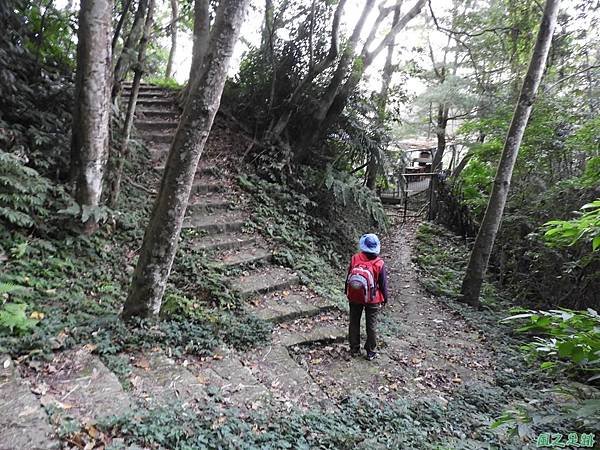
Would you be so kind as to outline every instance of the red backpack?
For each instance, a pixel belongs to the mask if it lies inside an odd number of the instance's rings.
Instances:
[[[379,257],[372,260],[362,261],[356,262],[350,269],[346,282],[346,294],[349,301],[353,303],[364,304],[374,303],[376,301],[377,281],[374,268],[376,264],[380,263],[381,259]]]

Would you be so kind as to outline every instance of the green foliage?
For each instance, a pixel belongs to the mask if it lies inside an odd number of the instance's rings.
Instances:
[[[475,156],[469,162],[461,174],[460,179],[461,193],[465,203],[477,217],[482,217],[486,207],[493,182],[494,170],[492,166],[488,163]],[[486,150],[491,149],[497,150],[496,143],[485,145]],[[483,151],[483,145],[478,148]]]
[[[52,2],[18,2],[19,14],[26,18],[27,25],[32,38],[26,41],[27,48],[35,57],[38,62],[46,64],[66,66],[74,69],[76,58],[76,37],[74,32],[77,28],[77,11],[64,8],[56,8]]]
[[[144,82],[167,89],[180,90],[183,86],[174,79],[172,78],[168,78],[156,76],[152,76],[144,79]]]
[[[387,225],[387,217],[383,209],[381,202],[370,189],[365,188],[359,181],[348,173],[337,171],[330,166],[328,166],[326,171],[324,184],[332,192],[336,201],[340,203],[345,207],[357,207],[359,214],[368,214],[379,228],[385,229]]]
[[[458,299],[460,295],[461,285],[465,272],[470,252],[463,239],[440,226],[426,222],[419,227],[417,234],[417,255],[414,257],[422,272],[421,282],[428,291],[435,295]],[[482,303],[489,307],[499,307],[500,297],[493,285],[485,281],[482,288],[481,299]]]
[[[0,219],[12,225],[19,227],[32,227],[37,220],[43,219],[47,212],[45,205],[48,190],[50,186],[47,180],[41,177],[35,170],[25,166],[17,157],[0,150]]]
[[[590,382],[600,378],[600,318],[595,310],[577,311],[563,309],[559,310],[539,311],[526,311],[504,319],[505,321],[518,320],[527,320],[526,324],[519,327],[517,331],[543,335],[543,337],[535,337],[533,341],[524,347],[529,352],[542,360],[540,368],[567,371],[582,371],[587,374]]]
[[[265,409],[242,415],[235,409],[226,407],[217,396],[193,410],[176,403],[152,410],[140,410],[133,414],[111,418],[100,424],[99,429],[124,438],[127,444],[186,450],[197,448],[212,448],[252,450],[257,449],[329,449],[354,448],[358,449],[379,448],[406,448],[428,450],[447,448],[479,449],[488,444],[497,445],[506,450],[520,449],[523,445],[516,441],[508,441],[500,434],[490,431],[486,424],[481,424],[483,414],[487,414],[496,407],[495,400],[490,402],[490,392],[472,392],[463,392],[461,398],[445,408],[434,401],[379,401],[362,396],[353,397],[342,403],[338,409],[326,411],[316,409],[304,412],[295,410],[285,413]],[[469,400],[478,402],[485,412],[475,411],[466,404]],[[472,424],[479,419],[478,426]]]
[[[198,250],[189,245],[184,241],[174,263],[175,270],[170,280],[181,292],[185,292],[187,296],[193,297],[194,301],[203,304],[230,310],[237,309],[241,304],[239,296],[225,283],[227,272],[226,268],[218,264],[206,253]],[[184,237],[197,237],[197,232],[193,230],[184,231]]]
[[[239,349],[248,349],[267,342],[271,335],[271,327],[269,323],[241,311],[235,312],[224,311],[199,301],[195,301],[185,296],[176,294],[168,294],[161,308],[161,316],[181,322],[190,322],[209,328],[217,341],[225,343]]]
[[[17,303],[6,303],[0,307],[0,331],[8,332],[10,334],[23,334],[31,330],[39,321],[27,317],[26,310],[28,305]]]
[[[27,305],[23,303],[19,303],[12,301],[7,303],[8,294],[13,294],[22,291],[23,287],[12,283],[0,282],[0,298],[4,298],[3,303],[0,307],[0,332],[19,335],[27,333],[39,322],[35,319],[28,317],[26,313]]]
[[[582,212],[580,217],[566,221],[562,220],[555,220],[547,222],[544,226],[545,227],[544,240],[551,246],[571,246],[581,241],[591,242],[591,250],[594,252],[600,249],[600,198],[581,207]]]

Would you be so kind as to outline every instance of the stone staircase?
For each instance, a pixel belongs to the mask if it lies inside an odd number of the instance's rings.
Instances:
[[[243,354],[226,348],[218,349],[210,359],[192,358],[183,362],[175,360],[158,348],[143,354],[123,355],[133,368],[125,390],[119,379],[93,353],[93,349],[84,347],[58,353],[45,369],[23,379],[7,356],[1,359],[5,367],[0,375],[0,430],[0,450],[16,448],[58,448],[59,444],[41,407],[51,405],[83,423],[91,423],[110,416],[127,412],[139,405],[151,407],[168,405],[174,402],[185,407],[200,404],[216,391],[226,406],[235,406],[242,412],[267,405],[284,409],[322,406],[332,408],[334,404],[306,370],[295,361],[288,350],[291,345],[343,341],[347,335],[346,321],[337,307],[300,284],[299,276],[291,270],[274,264],[269,246],[258,234],[245,232],[244,225],[248,218],[243,195],[232,180],[228,178],[221,162],[212,156],[208,147],[199,166],[184,224],[185,228],[200,231],[190,245],[204,251],[235,274],[227,282],[245,301],[245,308],[252,314],[274,323],[272,343],[264,347]],[[178,124],[179,112],[176,101],[176,92],[149,85],[141,85],[135,123],[138,133],[150,151],[154,170],[161,172]],[[8,413],[11,401],[17,401],[26,414],[17,416]],[[124,95],[128,95],[131,88],[125,85]],[[38,432],[24,434],[29,428]]]
[[[244,232],[244,226],[249,216],[243,201],[243,195],[232,180],[228,179],[221,162],[212,158],[210,147],[206,150],[198,169],[183,228],[201,231],[203,236],[191,243],[195,248],[204,250],[218,262],[238,274],[226,281],[245,302],[245,307],[250,313],[276,324],[273,333],[273,343],[264,354],[277,355],[280,364],[285,361],[283,373],[289,376],[298,370],[296,382],[286,390],[283,383],[276,391],[272,389],[273,380],[264,378],[264,372],[272,362],[270,358],[256,358],[262,351],[241,354],[225,349],[214,359],[177,368],[192,372],[201,384],[217,387],[233,404],[251,406],[258,401],[272,401],[277,398],[286,399],[297,390],[321,390],[287,353],[288,346],[321,341],[340,341],[346,338],[346,324],[336,307],[301,285],[298,275],[289,269],[273,264],[271,250],[259,234]],[[169,146],[155,144],[171,144],[179,118],[174,93],[144,84],[140,90],[142,102],[138,102],[136,128],[157,159],[154,169],[162,172]],[[317,327],[312,331],[299,331],[291,325],[298,320],[324,322],[310,318],[315,316],[331,319],[327,328]],[[309,383],[304,389],[297,387]]]

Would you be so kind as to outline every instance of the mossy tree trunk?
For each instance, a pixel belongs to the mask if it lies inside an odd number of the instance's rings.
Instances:
[[[73,115],[71,151],[71,173],[75,183],[75,198],[85,215],[97,208],[100,203],[109,142],[111,52],[112,32],[111,28],[112,0],[82,0],[79,15],[76,79]],[[89,235],[96,230],[97,224],[93,215],[85,223],[84,232]]]
[[[154,316],[159,313],[167,281],[175,255],[178,241],[198,163],[218,109],[230,59],[249,0],[222,0],[219,5],[201,75],[191,91],[169,153],[159,192],[146,230],[140,255],[122,315],[125,320],[135,316],[142,317]]]
[[[462,285],[462,299],[467,303],[474,306],[480,306],[479,297],[483,280],[501,221],[509,190],[513,171],[524,132],[530,115],[537,91],[543,75],[556,23],[559,6],[559,0],[547,0],[535,46],[507,135],[486,211],[476,238]]]

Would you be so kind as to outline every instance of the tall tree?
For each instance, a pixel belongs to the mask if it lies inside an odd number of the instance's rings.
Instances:
[[[395,37],[390,40],[387,49],[386,60],[383,68],[381,89],[377,98],[377,105],[378,119],[382,125],[385,122],[387,105],[391,80],[396,67],[393,63],[393,56],[395,45]],[[374,189],[379,168],[383,166],[376,152],[372,151],[367,156],[367,162],[366,185],[369,189]],[[403,0],[397,0],[396,2],[392,24],[392,28],[397,25],[400,18],[401,9]]]
[[[197,83],[193,86],[170,150],[160,188],[145,235],[139,259],[134,274],[128,297],[124,306],[123,315],[125,319],[135,316],[148,317],[159,313],[166,284],[173,262],[182,225],[198,163],[218,109],[230,59],[238,36],[245,11],[249,0],[221,0],[217,12],[208,50],[205,57],[202,73]]]
[[[101,195],[109,141],[111,50],[111,15],[112,9],[111,0],[82,0],[79,15],[77,63],[73,118],[71,152],[71,173],[76,183],[75,198],[81,207],[84,215],[89,217],[85,223],[84,232],[90,234],[98,227],[93,214],[93,209],[99,206]]]
[[[127,19],[133,0],[124,0],[123,5],[123,10],[121,14],[113,35],[111,49],[112,47],[112,52],[113,56],[116,52],[117,45],[123,26]]]
[[[296,155],[297,160],[303,162],[308,155],[308,148],[329,129],[332,124],[337,121],[345,108],[350,97],[356,90],[366,70],[378,56],[389,44],[408,24],[413,19],[419,14],[428,0],[417,0],[414,6],[407,11],[380,41],[377,45],[373,45],[380,25],[389,14],[394,11],[395,7],[382,7],[365,41],[359,54],[354,54],[354,47],[356,43],[353,39],[354,35],[350,37],[348,46],[339,62],[335,72],[319,101],[311,120],[311,131],[307,133],[300,151]],[[345,57],[347,50],[349,57]]]
[[[181,99],[184,103],[189,98],[193,85],[200,76],[204,58],[208,50],[210,35],[210,0],[195,0],[194,7],[193,47],[192,48],[192,59],[188,81],[187,85],[182,94]]]
[[[171,10],[171,17],[172,17],[170,25],[171,45],[166,68],[165,75],[166,78],[170,78],[172,75],[173,62],[176,54],[177,44],[177,34],[178,26],[177,28],[178,16],[178,4],[177,0],[170,0]]]
[[[536,93],[543,75],[556,23],[559,6],[559,0],[547,0],[535,46],[506,138],[487,208],[478,233],[470,258],[461,291],[463,300],[471,305],[478,306],[481,287],[495,240],[501,221],[509,190],[513,171],[521,142],[532,108]]]
[[[138,51],[138,59],[134,69],[134,77],[128,103],[127,111],[123,128],[123,137],[118,151],[114,158],[113,168],[110,179],[109,205],[114,208],[116,205],[119,197],[124,164],[125,160],[129,154],[129,140],[133,124],[141,80],[144,72],[145,66],[146,51],[152,29],[155,4],[155,0],[149,0],[147,15],[141,40]]]
[[[132,65],[137,59],[137,50],[142,36],[148,5],[148,0],[139,0],[138,7],[135,14],[132,26],[126,38],[121,52],[114,66],[114,83],[112,91],[112,95],[115,99],[120,95],[122,83],[125,79]]]

